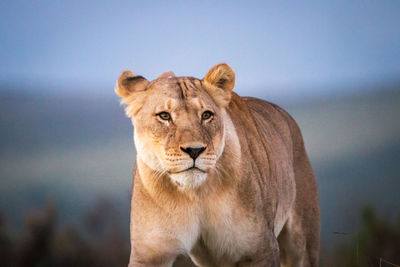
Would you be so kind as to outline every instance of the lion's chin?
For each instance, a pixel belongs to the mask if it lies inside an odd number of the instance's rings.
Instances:
[[[205,181],[207,177],[207,173],[196,168],[195,168],[177,173],[171,173],[169,174],[172,181],[175,184],[180,188],[183,189],[194,189],[198,187]]]

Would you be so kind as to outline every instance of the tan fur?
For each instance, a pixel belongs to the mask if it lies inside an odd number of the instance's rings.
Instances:
[[[198,266],[281,266],[317,266],[319,246],[319,212],[317,188],[312,169],[306,154],[300,130],[295,122],[284,110],[273,104],[254,98],[243,98],[233,93],[235,74],[229,66],[223,63],[213,67],[202,80],[165,74],[150,82],[130,72],[121,73],[116,91],[122,98],[121,102],[127,105],[126,113],[132,120],[135,129],[134,136],[137,153],[131,212],[131,247],[130,266],[171,266],[178,254],[188,254]],[[181,148],[206,148],[195,161]],[[171,115],[171,120],[162,120],[159,114],[166,111]],[[214,115],[208,120],[201,119],[205,111],[211,111]]]
[[[161,74],[157,77],[157,79],[164,78],[169,78],[176,77],[174,73],[171,71],[167,71],[169,72],[165,72]]]

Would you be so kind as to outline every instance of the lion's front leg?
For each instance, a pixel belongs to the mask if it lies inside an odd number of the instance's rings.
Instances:
[[[173,262],[174,261],[168,262],[163,262],[157,263],[157,260],[155,261],[151,259],[149,261],[145,261],[133,259],[131,257],[128,267],[171,267]]]
[[[165,262],[159,262],[158,259],[151,259],[143,261],[138,259],[132,258],[131,256],[128,267],[171,267],[173,263],[174,260]]]
[[[277,253],[273,252],[275,253],[271,253],[259,255],[255,255],[248,257],[239,262],[236,266],[241,267],[279,267],[280,263],[279,252]]]
[[[161,216],[157,218],[151,214],[144,214],[140,209],[136,209],[137,212],[131,214],[131,251],[129,263],[128,267],[167,267],[172,266],[175,259],[180,253],[182,250],[182,243],[174,232],[173,225],[166,220],[158,220]],[[163,226],[160,221],[165,221]],[[153,220],[148,218],[153,216]]]
[[[143,246],[137,245],[140,247],[132,247],[131,252],[129,263],[128,267],[171,267],[174,261],[177,256],[177,253],[163,249],[160,247],[156,247],[150,248],[144,243]],[[168,243],[164,243],[164,246],[160,242],[160,246],[168,247]]]
[[[134,183],[135,182],[132,198],[130,222],[130,234],[131,252],[128,267],[140,267],[144,266],[153,267],[159,266],[164,267],[172,266],[176,257],[184,251],[184,245],[181,239],[187,229],[186,225],[181,222],[187,222],[188,216],[179,216],[170,212],[165,212],[166,208],[155,202],[154,198],[149,195],[147,191],[144,190],[139,173],[136,171]]]
[[[280,267],[280,256],[278,243],[273,233],[264,244],[258,251],[251,255],[244,257],[238,262],[236,266],[241,267]]]

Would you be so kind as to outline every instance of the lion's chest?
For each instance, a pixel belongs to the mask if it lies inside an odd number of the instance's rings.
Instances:
[[[235,201],[228,197],[214,200],[210,205],[205,208],[202,218],[200,220],[200,234],[205,246],[214,259],[220,259],[224,258],[234,262],[239,260],[244,255],[253,251],[258,244],[259,240],[261,226],[254,215],[249,214],[241,207],[234,205]]]

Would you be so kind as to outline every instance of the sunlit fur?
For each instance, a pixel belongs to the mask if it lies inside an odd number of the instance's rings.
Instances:
[[[131,249],[130,266],[171,266],[177,255],[186,253],[199,266],[290,266],[317,266],[319,243],[319,216],[318,199],[315,180],[304,146],[300,131],[296,123],[285,111],[273,104],[255,98],[242,98],[232,92],[235,82],[235,72],[226,64],[218,64],[211,69],[202,80],[190,77],[177,77],[171,72],[163,73],[155,80],[150,82],[130,71],[123,72],[118,81],[116,92],[121,98],[121,103],[126,105],[126,113],[134,125],[134,139],[137,155],[132,201],[130,234],[131,238]],[[185,147],[206,148],[195,161],[183,151]],[[203,111],[210,111],[214,114],[210,119],[202,120]],[[160,112],[168,112],[172,117],[165,121],[159,116]]]
[[[200,80],[189,78],[177,78],[173,76],[161,77],[149,84],[146,92],[139,92],[133,101],[127,103],[126,111],[135,126],[134,140],[138,155],[152,170],[167,174],[175,184],[182,189],[197,188],[206,180],[207,174],[215,169],[216,162],[221,155],[225,144],[226,133],[224,120],[229,120],[225,111],[216,105],[209,95],[204,89]],[[182,151],[181,147],[203,147],[207,148],[195,161],[186,153]],[[161,112],[168,112],[172,117],[170,121],[164,121],[157,114]],[[202,120],[202,113],[206,111],[211,111],[214,115],[208,120]],[[193,165],[197,169],[190,169]]]

